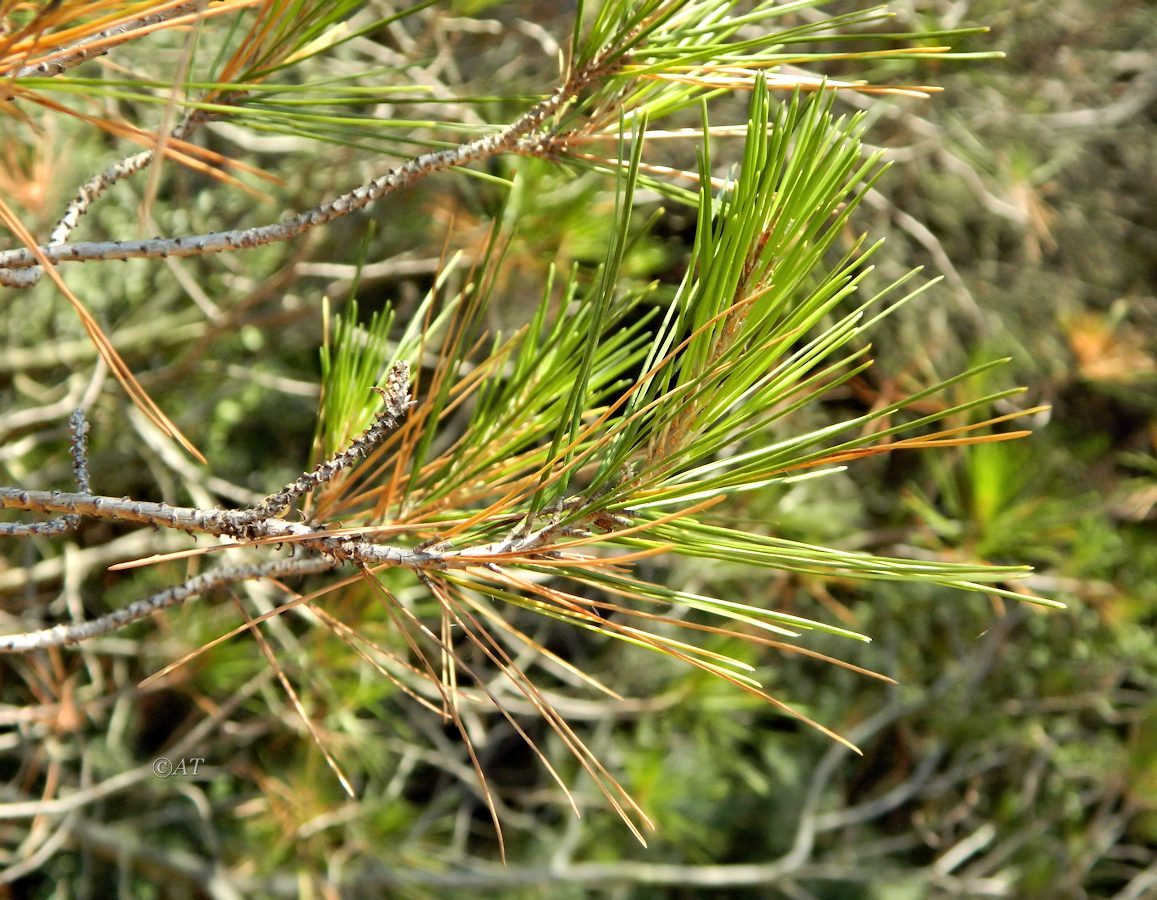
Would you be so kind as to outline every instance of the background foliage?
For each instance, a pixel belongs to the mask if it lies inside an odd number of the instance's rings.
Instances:
[[[882,287],[919,263],[946,274],[945,284],[900,310],[874,335],[877,363],[811,412],[816,425],[883,406],[976,363],[1011,355],[1013,371],[977,378],[955,400],[1024,383],[1033,402],[1053,404],[1028,441],[865,459],[841,475],[741,497],[738,514],[786,538],[900,555],[1036,565],[1030,589],[1069,603],[1068,611],[1043,611],[924,586],[860,583],[796,573],[753,580],[748,570],[712,564],[711,579],[750,603],[838,622],[873,636],[872,645],[817,647],[897,679],[894,687],[802,657],[750,655],[762,683],[862,746],[863,759],[717,680],[585,635],[527,620],[539,641],[607,683],[630,688],[627,702],[572,701],[560,707],[660,826],[645,851],[597,804],[547,729],[535,735],[589,808],[573,819],[522,743],[496,718],[480,750],[507,823],[508,866],[502,868],[476,779],[454,733],[378,679],[363,678],[344,650],[295,619],[277,619],[284,664],[308,673],[309,702],[341,723],[328,738],[368,786],[357,802],[346,799],[251,641],[228,641],[182,668],[160,688],[137,689],[138,680],[221,633],[225,605],[195,606],[82,649],[2,663],[5,804],[68,770],[106,794],[61,816],[0,816],[6,865],[22,865],[24,847],[48,848],[17,884],[34,894],[116,878],[123,893],[295,894],[328,878],[352,891],[404,887],[419,896],[464,889],[577,895],[594,883],[632,894],[727,888],[788,896],[1143,896],[1157,884],[1157,550],[1157,366],[1156,27],[1145,2],[928,2],[896,3],[898,32],[986,24],[993,33],[960,38],[958,50],[1005,50],[1004,61],[824,63],[826,75],[944,85],[934,101],[840,94],[835,103],[867,111],[868,138],[895,162],[858,211],[855,228],[889,237],[874,276]],[[509,330],[526,319],[550,263],[594,269],[614,231],[614,179],[506,157],[490,163],[491,175],[518,178],[514,197],[490,179],[440,178],[291,243],[209,258],[85,266],[69,276],[147,388],[211,459],[210,476],[173,455],[141,415],[119,403],[97,407],[91,465],[106,493],[139,497],[218,494],[246,504],[297,474],[314,441],[322,296],[338,307],[356,294],[363,319],[392,302],[402,323],[418,308],[449,250],[481,259],[499,210],[520,223],[490,292],[492,327]],[[172,165],[158,185],[125,181],[84,220],[89,235],[138,233],[141,205],[162,209],[175,233],[245,222],[255,203],[298,210],[380,168],[380,159],[447,136],[424,121],[507,122],[554,79],[553,41],[566,41],[571,14],[559,4],[459,2],[353,42],[345,49],[404,69],[425,95],[374,111],[418,125],[352,141],[339,120],[315,123],[333,139],[323,157],[271,111],[257,132],[209,125],[207,146],[233,156],[240,145],[281,181],[247,180],[261,200]],[[61,432],[50,430],[90,387],[94,354],[73,313],[46,286],[4,294],[0,305],[3,481],[34,487],[68,482]],[[113,607],[163,583],[146,568],[129,580],[100,573],[108,560],[163,549],[98,522],[61,554],[44,542],[3,544],[0,590],[14,612],[53,602],[82,610],[95,589]],[[33,233],[46,233],[75,185],[125,150],[109,136],[54,120],[49,141],[8,122],[1,177]],[[674,284],[682,277],[695,227],[689,213],[672,204],[623,259],[632,277]],[[146,770],[157,756],[207,758],[206,777],[155,779]],[[707,578],[703,565],[657,562],[648,573],[693,593]],[[22,770],[15,751],[32,732],[50,748],[50,772]],[[107,94],[107,112],[138,115],[139,98]],[[692,146],[674,146],[671,165],[694,169]],[[353,619],[367,599],[350,592],[341,613]],[[136,778],[130,791],[109,789],[111,772]],[[179,62],[181,40],[153,51]],[[825,15],[865,5],[828,3]],[[333,77],[352,60],[335,53]]]

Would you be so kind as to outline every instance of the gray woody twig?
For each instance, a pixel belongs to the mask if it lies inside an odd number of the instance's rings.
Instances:
[[[600,58],[573,75],[548,97],[531,108],[506,128],[450,149],[423,154],[348,192],[276,224],[192,236],[125,241],[82,242],[43,245],[38,249],[50,263],[140,258],[186,257],[249,248],[291,239],[311,229],[364,208],[380,198],[434,173],[507,152],[541,156],[549,154],[558,141],[558,136],[539,128],[546,120],[560,111],[601,71],[605,64]],[[31,249],[20,248],[0,252],[0,285],[22,286],[35,278],[18,270],[34,269],[39,263]]]
[[[88,425],[83,409],[76,409],[70,417],[71,451],[74,473],[79,491],[84,494],[90,493],[91,489],[87,464],[87,440]],[[48,536],[64,534],[73,530],[79,525],[80,517],[74,514],[67,514],[45,522],[39,523],[0,523],[0,535],[13,536],[29,536],[33,535]]]
[[[49,55],[39,61],[16,70],[15,79],[38,77],[53,77],[79,65],[92,58],[106,54],[111,45],[130,39],[137,30],[153,26],[186,15],[196,13],[201,3],[194,1],[174,5],[167,9],[154,11],[97,33]]]
[[[373,388],[382,396],[384,405],[373,423],[345,449],[265,499],[254,511],[260,518],[278,515],[295,500],[322,484],[328,482],[350,465],[364,456],[390,432],[394,429],[413,403],[409,394],[410,378],[408,364],[402,360],[393,364],[388,374],[386,388]]]
[[[398,361],[391,366],[386,389],[379,389],[385,406],[372,425],[345,450],[273,495],[259,507],[239,510],[193,509],[93,495],[90,488],[85,439],[88,427],[83,411],[78,409],[70,419],[73,465],[79,492],[68,494],[58,491],[26,491],[14,488],[0,488],[0,508],[65,512],[62,516],[44,523],[3,523],[0,534],[19,536],[57,534],[76,528],[82,516],[128,520],[239,539],[305,537],[301,544],[318,555],[252,566],[222,567],[94,620],[61,624],[44,630],[0,637],[0,652],[20,652],[78,642],[106,633],[197,596],[216,586],[254,579],[313,573],[335,567],[343,558],[364,561],[367,554],[398,564],[414,563],[415,555],[378,547],[366,541],[336,539],[321,528],[293,524],[271,517],[295,498],[328,481],[365,453],[394,428],[411,405],[408,364]]]
[[[0,535],[56,534],[74,527],[82,516],[127,521],[233,539],[242,542],[257,540],[291,542],[304,556],[260,565],[221,567],[94,620],[61,624],[43,630],[0,637],[0,652],[20,652],[75,643],[107,633],[199,595],[217,586],[255,579],[317,573],[347,562],[362,566],[405,566],[417,570],[473,567],[513,551],[530,554],[550,541],[550,529],[522,537],[514,549],[509,541],[456,550],[441,546],[413,549],[385,546],[361,537],[330,533],[324,524],[294,523],[275,515],[300,496],[329,481],[375,446],[395,427],[411,405],[408,364],[396,361],[389,370],[386,389],[378,389],[385,405],[370,427],[339,453],[274,494],[257,507],[242,509],[193,508],[91,494],[84,439],[88,426],[80,409],[69,419],[73,435],[72,454],[77,483],[81,490],[73,493],[0,488],[0,508],[65,513],[48,523],[3,525]]]
[[[217,587],[255,579],[291,577],[325,571],[337,565],[336,561],[322,558],[308,559],[290,559],[250,566],[223,567],[192,578],[182,584],[165,590],[93,620],[65,623],[37,631],[0,636],[0,653],[18,653],[76,643],[106,634],[147,617],[156,612],[182,603]]]

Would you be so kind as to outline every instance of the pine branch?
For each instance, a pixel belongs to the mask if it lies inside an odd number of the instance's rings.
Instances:
[[[180,3],[122,22],[49,53],[43,60],[15,71],[15,79],[56,76],[131,39],[151,33],[167,23],[171,27],[242,9],[262,0],[235,0],[209,8],[204,2]],[[341,14],[344,8],[335,4],[329,11],[317,7],[306,10],[306,20],[296,20],[288,34],[279,32],[271,36],[258,17],[241,49],[225,66],[225,76],[233,75],[243,84],[249,76],[259,81],[262,74],[254,71],[252,63],[275,65],[291,52],[300,52],[299,43],[329,17]],[[118,182],[148,167],[154,159],[158,148],[150,148],[124,158],[91,178],[79,188],[51,233],[47,245],[55,246],[65,244],[81,218],[98,198]],[[238,106],[250,95],[248,90],[224,90],[215,88],[202,98],[198,107],[188,110],[180,123],[169,132],[168,140],[184,141],[203,124],[222,117],[225,111]],[[40,281],[43,271],[38,263],[26,269],[0,269],[0,283],[15,287],[29,287]],[[37,40],[51,46],[51,35],[40,34]]]
[[[322,558],[290,559],[255,565],[222,567],[192,578],[185,582],[92,620],[62,624],[34,632],[0,636],[0,653],[21,653],[79,643],[120,629],[160,611],[183,603],[216,588],[247,581],[293,577],[324,572],[336,566],[336,561]]]
[[[263,518],[278,515],[295,500],[317,487],[328,482],[359,459],[364,457],[395,428],[411,406],[409,367],[405,361],[393,363],[388,375],[386,388],[374,388],[382,397],[384,406],[370,426],[344,450],[320,464],[266,499],[254,509],[254,513]]]
[[[876,245],[844,242],[851,213],[883,170],[878,157],[863,158],[858,120],[835,120],[829,96],[772,105],[765,69],[785,63],[784,46],[822,31],[805,25],[777,37],[759,31],[760,23],[814,3],[757,3],[741,16],[732,0],[609,0],[582,41],[577,28],[562,85],[507,126],[455,146],[418,155],[363,185],[276,224],[165,239],[67,243],[81,216],[109,187],[147,167],[157,151],[134,154],[84,184],[43,246],[21,231],[23,249],[0,252],[0,283],[28,285],[61,262],[199,255],[286,241],[433,175],[503,154],[573,160],[580,141],[617,135],[619,156],[591,163],[621,174],[606,256],[590,286],[577,269],[560,293],[550,281],[531,323],[488,352],[476,332],[496,268],[460,290],[445,325],[425,304],[393,346],[390,313],[362,332],[350,316],[326,373],[317,465],[251,508],[197,508],[97,495],[89,486],[82,414],[72,420],[75,493],[0,488],[0,508],[62,514],[49,523],[0,527],[0,535],[50,534],[88,518],[125,521],[228,539],[218,550],[253,550],[289,543],[294,556],[262,564],[222,566],[96,619],[0,638],[0,653],[84,642],[229,584],[354,567],[387,612],[391,640],[406,642],[405,654],[381,651],[413,679],[426,679],[461,732],[493,815],[498,814],[459,710],[458,670],[476,682],[533,748],[533,743],[485,683],[499,672],[554,730],[628,824],[637,808],[546,700],[496,634],[553,659],[504,615],[511,608],[531,612],[693,665],[835,736],[763,690],[754,665],[715,646],[682,641],[672,633],[767,642],[758,632],[796,638],[806,629],[866,641],[865,635],[788,613],[647,582],[629,569],[639,559],[664,554],[815,576],[943,585],[1005,597],[1023,596],[1002,585],[1025,573],[1019,568],[885,558],[796,542],[691,517],[733,493],[780,484],[869,455],[916,447],[957,446],[1022,434],[989,431],[1006,417],[973,423],[975,407],[1013,392],[935,406],[932,414],[897,423],[912,404],[985,368],[852,418],[781,434],[769,428],[869,365],[860,337],[869,326],[922,288],[871,314],[868,308],[908,280],[906,275],[846,314],[836,306],[857,294]],[[743,163],[717,194],[706,145],[699,170],[698,230],[685,281],[667,295],[669,307],[638,316],[660,290],[625,291],[619,277],[634,238],[632,211],[649,119],[687,108],[714,91],[750,88],[752,96]],[[239,88],[188,114],[170,136],[182,139],[245,88],[244,65],[280,66],[293,42],[293,23],[272,15],[245,40],[210,91]],[[407,363],[392,363],[375,418],[353,439],[371,414],[365,389],[389,358],[422,360],[433,375],[413,413]],[[399,568],[427,592],[424,607],[399,601],[378,570]],[[309,521],[286,521],[283,511],[324,485]],[[307,715],[270,646],[258,639],[303,718]],[[441,429],[468,410],[469,420],[456,435]],[[471,669],[458,654],[462,646],[490,671]],[[497,239],[486,252],[485,269],[501,261]],[[244,626],[250,629],[285,611],[279,606]],[[380,535],[405,535],[413,546],[386,544]],[[833,87],[792,75],[793,86]],[[443,656],[440,672],[425,653],[428,646]]]
[[[70,418],[69,425],[71,438],[70,447],[75,477],[79,492],[86,495],[91,489],[87,461],[87,435],[89,427],[83,409],[76,409]],[[80,517],[74,514],[67,514],[43,523],[0,523],[0,535],[9,536],[52,536],[64,534],[73,530],[79,525]]]
[[[120,181],[147,168],[156,156],[157,148],[151,148],[121,159],[80,186],[51,232],[47,246],[63,246],[93,203]],[[184,141],[203,124],[219,117],[220,113],[197,109],[188,112],[181,122],[170,131],[169,138]],[[38,283],[43,274],[43,267],[37,263],[27,269],[11,269],[0,267],[0,284],[16,287],[30,287]],[[244,95],[238,92],[216,100],[217,105],[226,105],[240,101]]]
[[[151,30],[164,23],[179,24],[172,21],[196,14],[203,3],[193,0],[193,2],[184,2],[123,22],[61,48],[52,51],[36,62],[16,70],[13,77],[17,80],[35,77],[54,77],[91,59],[107,54],[112,47],[134,37],[143,29]]]
[[[520,529],[504,540],[451,549],[444,543],[420,545],[416,548],[395,547],[329,530],[325,524],[313,525],[264,516],[261,507],[246,509],[197,508],[99,495],[0,487],[0,508],[42,512],[65,512],[68,516],[141,523],[155,527],[235,539],[242,547],[256,541],[264,543],[289,543],[303,551],[319,554],[329,559],[359,564],[366,567],[393,566],[421,569],[469,568],[494,561],[518,563],[520,558],[544,553],[562,533],[556,523],[525,536]],[[37,525],[8,533],[18,535],[42,533]],[[518,520],[503,516],[501,520],[513,526]]]
[[[188,257],[261,246],[292,239],[314,228],[350,214],[435,173],[506,153],[551,157],[567,144],[565,136],[540,126],[576,99],[590,82],[606,75],[606,60],[600,57],[565,81],[553,94],[534,106],[504,129],[449,149],[423,154],[348,192],[276,224],[190,236],[129,241],[82,242],[44,245],[38,249],[50,263],[120,260],[144,258]],[[38,265],[32,249],[23,248],[0,252],[0,285],[19,286],[36,281],[19,271]],[[113,166],[111,181],[138,170],[148,161],[136,162],[139,154]],[[105,188],[102,176],[94,180]],[[78,195],[79,207],[88,208]]]

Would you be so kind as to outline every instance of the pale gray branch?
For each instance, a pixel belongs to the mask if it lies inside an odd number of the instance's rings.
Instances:
[[[196,12],[201,4],[194,0],[191,2],[179,3],[167,9],[156,11],[122,23],[76,42],[53,53],[39,61],[16,70],[14,76],[16,80],[35,77],[50,77],[58,75],[92,58],[106,54],[110,45],[130,39],[135,31]],[[111,40],[120,37],[120,41]]]
[[[0,636],[0,653],[17,653],[77,643],[106,634],[147,617],[156,612],[182,603],[217,587],[253,579],[289,577],[326,571],[337,564],[334,560],[322,558],[280,560],[275,562],[249,566],[223,567],[190,579],[182,584],[165,590],[93,620],[65,623],[37,631]]]
[[[91,491],[87,461],[87,441],[88,425],[83,409],[78,408],[72,414],[69,421],[71,437],[71,452],[75,478],[80,492],[87,493]],[[42,535],[60,535],[74,530],[79,524],[80,518],[74,514],[66,514],[50,521],[39,523],[0,523],[0,535],[15,536]]]
[[[291,239],[309,230],[364,208],[382,197],[435,173],[508,152],[546,156],[557,137],[537,131],[546,120],[559,111],[576,96],[596,69],[593,65],[588,71],[575,76],[504,129],[452,148],[423,154],[348,192],[275,224],[183,237],[122,241],[82,242],[40,246],[39,250],[50,263],[141,258],[185,257],[250,248]],[[31,269],[38,266],[38,259],[29,248],[21,248],[0,252],[0,285],[23,286],[33,277],[14,270]]]
[[[383,408],[369,427],[346,448],[264,500],[254,511],[258,516],[267,517],[277,515],[294,501],[320,485],[328,482],[349,466],[364,456],[394,430],[411,406],[409,366],[402,360],[392,365],[387,377],[386,389],[376,388],[383,398]]]

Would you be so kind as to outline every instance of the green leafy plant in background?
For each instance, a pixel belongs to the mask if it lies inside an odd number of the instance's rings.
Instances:
[[[154,587],[155,593],[101,615],[8,630],[0,649],[29,654],[89,641],[219,588],[259,591],[240,627],[174,656],[145,683],[156,686],[242,631],[251,635],[326,762],[350,795],[375,776],[377,748],[345,708],[352,698],[372,707],[389,690],[431,713],[459,734],[502,847],[503,798],[486,781],[479,710],[493,709],[579,811],[564,763],[541,746],[546,738],[567,752],[641,842],[654,823],[567,718],[564,687],[620,698],[625,686],[605,683],[538,636],[538,621],[563,623],[590,639],[691,667],[850,743],[761,684],[752,651],[765,649],[841,662],[807,644],[810,633],[866,642],[860,632],[718,590],[690,589],[660,577],[665,565],[737,566],[819,580],[889,582],[1050,603],[1016,586],[1024,567],[869,554],[787,540],[765,526],[737,527],[727,511],[739,494],[780,492],[882,454],[1000,442],[1025,435],[1007,424],[1034,409],[988,417],[985,410],[1020,393],[1012,389],[945,401],[999,364],[988,363],[857,415],[815,425],[796,422],[869,369],[869,330],[932,285],[910,272],[869,293],[864,288],[881,245],[853,235],[855,211],[886,169],[862,148],[862,117],[833,113],[835,91],[919,93],[919,89],[820,79],[793,68],[811,62],[952,55],[937,42],[961,35],[888,34],[883,8],[830,17],[795,17],[823,3],[611,2],[578,13],[554,92],[531,99],[504,128],[473,121],[490,98],[461,98],[470,122],[383,118],[359,111],[370,100],[402,106],[425,99],[400,69],[321,78],[293,76],[353,39],[430,12],[430,2],[348,26],[355,3],[109,4],[121,19],[99,19],[67,2],[36,14],[19,9],[3,53],[16,103],[76,117],[149,146],[87,184],[43,245],[4,203],[0,213],[24,246],[0,252],[0,280],[26,290],[47,273],[85,318],[85,328],[130,395],[170,436],[196,452],[145,391],[62,274],[69,264],[251,252],[303,236],[451,168],[519,195],[540,160],[613,177],[615,190],[601,262],[548,271],[523,322],[506,336],[487,334],[487,317],[521,233],[517,215],[498,218],[474,259],[439,265],[428,295],[403,317],[389,308],[363,323],[355,305],[324,321],[321,407],[311,467],[277,492],[226,507],[117,498],[92,492],[82,416],[71,426],[78,491],[0,488],[2,507],[60,514],[52,523],[4,523],[5,533],[28,538],[73,530],[81,520],[127,521],[222,538],[216,545],[116,560],[122,569],[191,559],[204,570]],[[212,191],[243,186],[240,163],[190,142],[197,129],[216,121],[405,160],[393,168],[285,220],[157,238],[71,242],[80,215],[119,182],[167,158],[215,178]],[[683,278],[676,284],[639,283],[627,273],[629,257],[649,236],[635,209],[643,189],[694,210],[695,231]],[[80,77],[70,71],[91,56],[175,23],[193,27],[178,79]],[[170,125],[160,133],[65,107],[64,96],[159,107]],[[676,170],[651,149],[672,136],[699,141],[696,171]],[[709,105],[749,91],[745,122],[722,128],[709,124]],[[717,165],[716,146],[738,132],[745,136],[741,158],[730,169]],[[497,174],[466,166],[507,155],[530,159]],[[9,803],[9,815],[36,815],[46,807],[31,799]],[[873,49],[826,50],[844,40],[870,41]],[[307,652],[320,633],[338,648]],[[150,193],[148,208],[160,215],[164,197]]]

